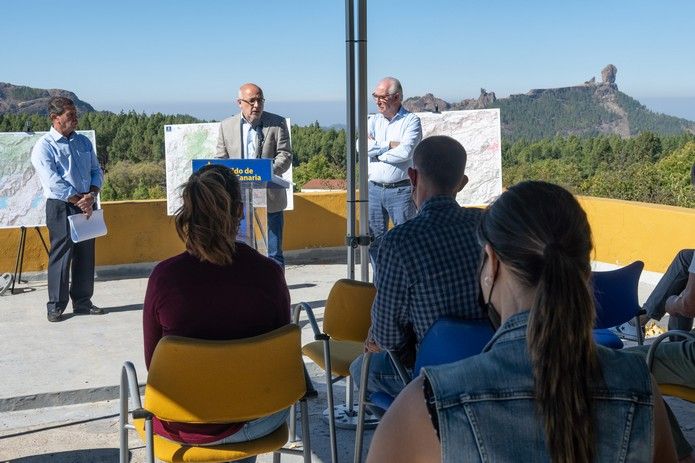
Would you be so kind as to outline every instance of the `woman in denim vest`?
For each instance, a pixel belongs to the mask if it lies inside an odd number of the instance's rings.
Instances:
[[[446,366],[425,368],[423,374],[403,391],[383,419],[375,435],[367,461],[374,462],[523,462],[538,461],[571,462],[639,462],[676,460],[662,399],[643,361],[637,357],[597,346],[592,339],[595,311],[592,292],[589,286],[591,235],[587,217],[574,197],[561,187],[543,182],[524,182],[510,188],[484,212],[478,234],[484,250],[480,281],[484,303],[492,320],[498,319],[501,325],[481,354]]]

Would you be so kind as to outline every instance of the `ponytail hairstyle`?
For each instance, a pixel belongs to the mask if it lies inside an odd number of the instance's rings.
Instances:
[[[188,252],[202,261],[220,265],[231,265],[236,250],[235,241],[241,218],[241,196],[239,180],[230,168],[219,165],[207,165],[191,175],[189,179],[182,187],[182,195],[183,205],[175,212],[175,222],[177,233],[184,243]]]
[[[527,330],[527,342],[532,365],[537,411],[543,421],[548,452],[553,462],[592,462],[595,455],[595,438],[589,384],[599,373],[597,356],[592,334],[595,315],[594,299],[590,286],[590,254],[592,247],[591,232],[586,215],[573,195],[559,186],[541,181],[526,181],[511,187],[484,212],[479,231],[481,242],[489,244],[499,258],[523,286],[536,289],[536,295],[530,312]]]

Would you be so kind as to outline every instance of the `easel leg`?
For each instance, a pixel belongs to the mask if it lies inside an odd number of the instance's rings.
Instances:
[[[42,243],[47,255],[49,255],[49,250],[47,245],[43,237],[39,228],[40,227],[34,227]]]
[[[21,283],[21,279],[23,260],[26,238],[26,227],[22,226],[20,229],[20,238],[17,253],[16,263],[13,278],[11,290],[10,294],[15,294],[15,285],[17,282]]]

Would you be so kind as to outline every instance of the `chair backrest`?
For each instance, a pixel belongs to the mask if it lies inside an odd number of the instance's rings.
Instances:
[[[336,281],[329,294],[324,311],[323,331],[335,340],[365,342],[371,322],[371,307],[376,294],[376,288],[370,283],[346,279]]]
[[[638,291],[639,279],[644,266],[643,261],[636,261],[626,266],[612,271],[592,271],[592,282],[597,314],[595,328],[607,328],[617,326],[635,317],[640,309],[638,297]]]
[[[442,318],[433,324],[424,336],[418,350],[414,370],[414,377],[418,376],[422,367],[449,363],[481,353],[483,348],[490,340],[495,332],[490,321],[486,319],[472,320],[466,320],[450,318]]]
[[[204,340],[173,336],[164,337],[159,342],[152,357],[146,385],[144,407],[162,420],[191,423],[226,423],[247,421],[274,413],[290,406],[304,395],[306,388],[300,346],[300,328],[295,325],[287,325],[271,332],[251,338],[223,341]]]

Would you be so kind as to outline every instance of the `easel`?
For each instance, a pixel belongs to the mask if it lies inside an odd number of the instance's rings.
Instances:
[[[17,282],[22,283],[28,282],[21,280],[23,265],[24,253],[26,242],[27,227],[21,225],[20,230],[20,238],[18,246],[16,262],[11,288],[10,294],[15,294],[15,285]],[[37,225],[34,228],[39,236],[47,255],[49,254],[48,247]]]

